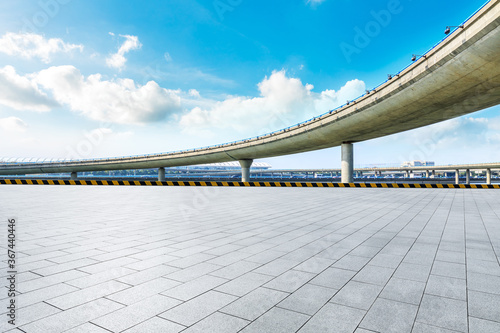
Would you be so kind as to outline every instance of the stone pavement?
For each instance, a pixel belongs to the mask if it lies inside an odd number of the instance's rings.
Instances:
[[[17,329],[7,323],[7,288],[0,295],[1,331],[42,333],[59,332],[77,333],[218,332],[301,332],[500,332],[500,190],[408,189],[359,189],[123,187],[1,185],[0,193],[2,281],[6,286],[7,218],[17,217]]]

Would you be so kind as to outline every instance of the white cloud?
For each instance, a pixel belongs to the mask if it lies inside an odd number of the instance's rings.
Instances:
[[[320,93],[313,92],[313,86],[309,84],[303,85],[300,79],[287,77],[285,71],[279,71],[266,78],[258,84],[261,97],[229,97],[224,101],[212,103],[212,107],[205,109],[198,107],[193,108],[190,112],[181,117],[180,124],[185,131],[191,133],[205,133],[210,130],[231,129],[244,134],[260,134],[285,127],[310,118],[328,111],[344,103],[348,99],[352,99],[362,94],[365,88],[364,82],[359,80],[353,80],[346,83],[339,91],[327,90]]]
[[[15,33],[9,32],[0,37],[0,52],[4,53],[11,56],[19,56],[27,59],[36,58],[40,58],[43,62],[48,63],[51,61],[51,56],[56,53],[68,53],[75,49],[84,50],[82,45],[64,43],[63,39],[55,38],[46,39],[44,36],[32,33]]]
[[[59,103],[68,105],[72,110],[77,111],[92,119],[107,122],[137,124],[159,121],[172,113],[180,111],[181,100],[177,91],[168,90],[160,87],[156,82],[150,81],[144,85],[137,85],[132,79],[103,80],[100,74],[91,75],[86,78],[74,66],[51,67],[36,74],[35,81],[42,87],[51,92],[53,96]]]
[[[191,97],[199,98],[201,97],[199,92],[195,89],[190,89],[189,92],[188,92]]]
[[[306,3],[314,7],[314,6],[318,6],[319,5],[325,1],[327,0],[307,0]]]
[[[13,117],[1,118],[0,119],[0,128],[5,131],[12,132],[25,132],[28,126],[27,125],[23,120],[17,117]]]
[[[143,46],[139,41],[137,36],[125,35],[120,35],[120,37],[124,37],[126,39],[125,41],[118,50],[117,53],[110,55],[106,60],[106,64],[110,67],[115,68],[120,70],[124,67],[127,60],[124,55],[130,51],[139,49]],[[115,34],[109,33],[113,36]]]
[[[36,84],[32,81],[31,77],[18,75],[12,66],[7,66],[0,69],[0,104],[19,110],[48,111],[59,105],[56,102],[49,99],[45,93],[40,90]]]

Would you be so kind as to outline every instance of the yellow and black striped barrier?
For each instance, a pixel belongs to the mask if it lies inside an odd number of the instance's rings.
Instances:
[[[248,182],[226,181],[139,181],[115,180],[64,180],[58,179],[54,180],[40,179],[0,179],[0,185],[82,185],[105,186],[217,186],[240,187],[289,187],[312,188],[433,188],[456,189],[500,189],[500,185],[472,184],[468,185],[464,184],[433,184],[391,183],[341,183],[319,182]]]

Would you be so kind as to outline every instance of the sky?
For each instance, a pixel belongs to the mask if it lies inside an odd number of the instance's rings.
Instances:
[[[339,106],[384,82],[389,74],[398,72],[410,63],[412,54],[423,54],[443,38],[445,26],[460,24],[484,4],[486,0],[377,0],[365,1],[343,0],[164,0],[160,1],[31,0],[0,2],[0,158],[85,158],[123,156],[174,151],[228,142],[267,133],[301,122]],[[354,166],[395,165],[412,160],[433,161],[439,165],[475,162],[498,162],[500,149],[500,105],[492,108],[422,128],[354,144]],[[270,163],[274,168],[336,168],[340,166],[340,147],[259,160]]]

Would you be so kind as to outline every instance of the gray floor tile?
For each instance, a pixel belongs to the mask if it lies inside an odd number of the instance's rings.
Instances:
[[[240,332],[243,333],[284,333],[295,332],[311,317],[306,315],[280,308],[273,308],[253,322]]]
[[[468,272],[472,272],[482,274],[486,274],[491,275],[500,276],[500,266],[498,262],[487,261],[478,259],[474,259],[472,260],[468,260],[467,263],[467,268]]]
[[[227,306],[220,310],[221,312],[248,320],[254,320],[264,313],[266,312],[289,295],[287,293],[265,288],[258,288]]]
[[[409,263],[404,263],[403,261],[397,269],[394,274],[394,278],[395,277],[403,279],[407,279],[416,281],[425,282],[427,281],[431,270],[431,266],[426,266]]]
[[[210,315],[237,299],[237,297],[214,291],[210,291],[197,297],[159,315],[160,317],[185,326],[190,326]]]
[[[377,299],[362,321],[359,327],[379,332],[391,332],[398,333],[411,332],[414,320],[419,306],[383,299]]]
[[[423,323],[461,332],[467,332],[468,328],[467,319],[467,302],[447,298],[430,295],[425,294],[422,300],[416,320]]]
[[[272,276],[254,273],[251,272],[230,281],[214,289],[215,290],[229,294],[237,296],[242,296],[254,290],[263,285],[269,281],[274,278]]]
[[[348,254],[340,259],[330,267],[356,271],[358,271],[366,265],[370,259],[370,258],[352,255]]]
[[[200,263],[167,275],[165,276],[169,279],[174,280],[181,282],[187,282],[195,279],[211,272],[216,271],[221,268],[221,266],[208,263]]]
[[[467,289],[477,291],[488,293],[492,293],[500,295],[500,277],[492,275],[476,273],[472,272],[467,272]]]
[[[381,298],[417,305],[419,305],[422,298],[425,287],[425,283],[416,281],[401,279],[392,277],[389,281],[385,287],[380,295]]]
[[[349,333],[353,332],[361,321],[366,312],[362,310],[352,308],[332,303],[328,303],[301,328],[298,332],[303,333],[316,333],[320,332],[325,333]]]
[[[276,259],[264,265],[253,271],[253,272],[261,274],[271,275],[274,276],[278,276],[298,265],[300,262],[283,259]]]
[[[186,301],[208,291],[217,287],[222,284],[226,283],[228,280],[213,276],[206,275],[199,278],[185,283],[169,289],[160,294],[184,301]]]
[[[84,324],[74,328],[67,331],[64,332],[66,333],[109,333],[109,331],[105,329],[95,325],[91,323],[86,323]]]
[[[180,325],[159,317],[153,317],[122,332],[125,333],[176,333],[180,332],[187,327]]]
[[[334,289],[340,289],[357,273],[352,271],[334,268],[328,268],[323,272],[313,279],[310,283],[313,284]]]
[[[293,270],[289,270],[276,278],[265,284],[264,287],[281,291],[291,293],[298,289],[310,280],[316,275],[311,273]]]
[[[353,278],[353,280],[366,283],[375,284],[380,286],[384,286],[389,280],[394,273],[394,268],[379,267],[375,266],[367,265],[356,274]]]
[[[238,332],[250,323],[249,321],[219,312],[215,312],[215,313],[202,320],[182,332],[185,333],[231,333]]]
[[[117,268],[112,268],[102,272],[94,274],[92,274],[79,278],[68,281],[65,283],[79,288],[86,288],[102,283],[112,280],[118,279],[120,278],[136,272],[137,271],[121,267],[115,267]],[[125,280],[120,282],[127,283]]]
[[[440,327],[430,325],[419,322],[415,322],[413,328],[412,333],[454,333],[458,332],[454,330],[451,330]]]
[[[159,265],[154,267],[143,270],[117,278],[116,280],[120,282],[126,283],[133,286],[141,284],[169,274],[179,270],[178,268],[173,267],[165,265]]]
[[[112,301],[103,299],[98,299],[96,300],[44,318],[23,326],[21,328],[24,332],[29,333],[52,332],[61,332],[79,326],[96,318],[119,309],[124,306]]]
[[[374,258],[370,260],[369,265],[384,267],[396,269],[403,259],[403,256],[399,255],[395,255],[379,253]]]
[[[469,333],[496,333],[500,332],[500,322],[496,321],[491,321],[473,317],[469,317]]]
[[[434,295],[439,296],[457,299],[466,301],[467,297],[466,292],[466,281],[462,279],[432,275],[430,275],[429,279],[426,286],[425,293]]]
[[[452,263],[451,262],[435,261],[431,270],[431,274],[436,275],[449,277],[462,279],[466,279],[466,268],[464,264]]]
[[[227,279],[234,279],[261,266],[261,264],[252,262],[244,261],[240,261],[233,264],[224,267],[218,270],[211,272],[210,275],[211,275]]]
[[[494,294],[490,294],[468,290],[469,311],[469,315],[475,317],[489,320],[493,321],[500,322],[500,295]]]
[[[180,304],[182,302],[165,296],[155,295],[139,302],[93,320],[92,323],[109,330],[113,332],[120,332],[143,322],[159,314]]]
[[[500,201],[495,191],[467,189],[336,189],[262,188],[102,187],[47,187],[13,186],[0,193],[0,212],[7,207],[19,212],[24,227],[18,230],[20,238],[18,286],[21,293],[17,298],[19,322],[27,332],[103,332],[105,328],[92,324],[100,320],[111,330],[139,333],[156,332],[177,332],[186,330],[247,331],[362,332],[407,331],[413,309],[419,307],[413,326],[413,332],[478,332],[498,331],[500,284],[500,267],[498,263],[500,228]],[[202,210],[194,210],[187,220],[177,208],[190,205],[198,190],[218,191]],[[224,313],[224,308],[249,318]],[[0,321],[0,332],[5,330],[5,323]],[[332,209],[332,202],[344,209]],[[403,313],[392,318],[396,312],[395,307]],[[300,327],[308,315],[313,317]]]
[[[120,291],[131,287],[129,285],[112,280],[104,283],[80,290],[62,295],[51,299],[46,302],[58,308],[65,310],[81,304],[86,303],[91,301]]]
[[[310,284],[306,284],[285,299],[276,306],[309,315],[313,315],[323,306],[324,306],[337,291],[338,290]]]
[[[152,296],[164,292],[181,284],[179,282],[163,278],[158,278],[153,280],[152,280],[136,286],[128,288],[122,291],[117,292],[111,295],[107,296],[107,298],[113,300],[122,304],[129,305],[140,301],[148,298]]]
[[[370,284],[354,281],[352,280],[345,285],[331,300],[331,302],[355,308],[364,310],[368,310],[372,305],[375,300],[381,291],[383,287],[381,286]]]
[[[313,257],[309,259],[294,267],[295,270],[298,270],[317,274],[321,272],[327,268],[335,262],[334,260],[321,258],[317,257]]]

